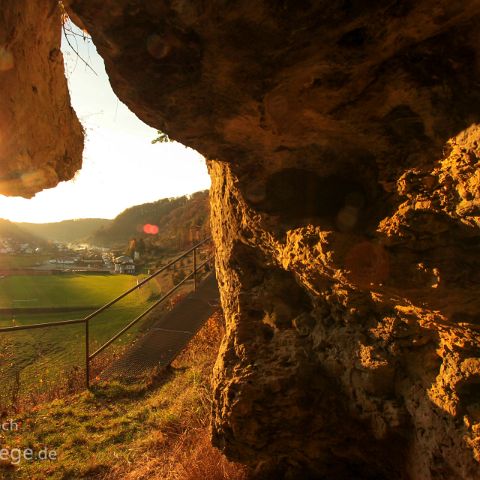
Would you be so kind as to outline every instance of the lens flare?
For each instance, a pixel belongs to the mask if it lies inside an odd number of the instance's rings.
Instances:
[[[143,227],[143,232],[147,234],[154,235],[158,234],[159,232],[159,228],[157,225],[145,224]]]

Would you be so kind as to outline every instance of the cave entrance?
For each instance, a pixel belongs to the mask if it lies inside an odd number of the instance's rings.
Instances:
[[[57,187],[40,192],[32,200],[0,196],[0,210],[3,217],[15,221],[43,223],[76,218],[113,218],[128,207],[167,198],[176,197],[207,189],[211,185],[203,156],[194,150],[174,141],[169,141],[155,130],[144,123],[121,102],[112,90],[103,60],[89,36],[67,19],[64,28],[62,48],[72,105],[85,130],[85,146],[82,168],[72,181],[60,183]],[[159,137],[162,141],[152,144]]]

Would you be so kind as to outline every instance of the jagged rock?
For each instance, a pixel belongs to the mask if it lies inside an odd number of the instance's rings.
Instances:
[[[58,182],[71,179],[82,163],[83,141],[83,130],[71,106],[64,70],[63,56],[60,50],[61,34],[60,10],[57,1],[4,0],[0,2],[0,90],[2,98],[0,105],[0,193],[8,195],[19,195],[30,197],[43,188],[54,187]]]
[[[258,477],[447,480],[480,478],[479,366],[480,328],[479,116],[480,112],[480,1],[431,0],[259,1],[224,2],[69,0],[67,8],[74,19],[88,29],[105,61],[114,91],[141,119],[206,155],[211,178],[211,223],[217,250],[217,271],[228,330],[216,365],[212,439],[230,458],[256,465]]]

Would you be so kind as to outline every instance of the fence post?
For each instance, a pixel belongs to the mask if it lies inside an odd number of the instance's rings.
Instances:
[[[194,291],[198,290],[197,289],[197,262],[196,247],[193,251],[193,262],[194,276],[193,274],[194,280]]]
[[[86,365],[86,388],[90,390],[90,363],[89,342],[89,319],[86,319],[85,324],[85,337]]]

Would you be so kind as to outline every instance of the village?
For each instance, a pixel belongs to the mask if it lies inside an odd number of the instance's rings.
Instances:
[[[0,267],[3,275],[8,268],[12,273],[27,269],[33,271],[44,272],[48,271],[55,272],[63,272],[80,273],[84,272],[101,273],[136,274],[140,260],[140,253],[135,251],[132,256],[125,255],[121,252],[102,247],[93,246],[88,244],[63,243],[58,241],[45,243],[21,242],[9,237],[0,237]]]

